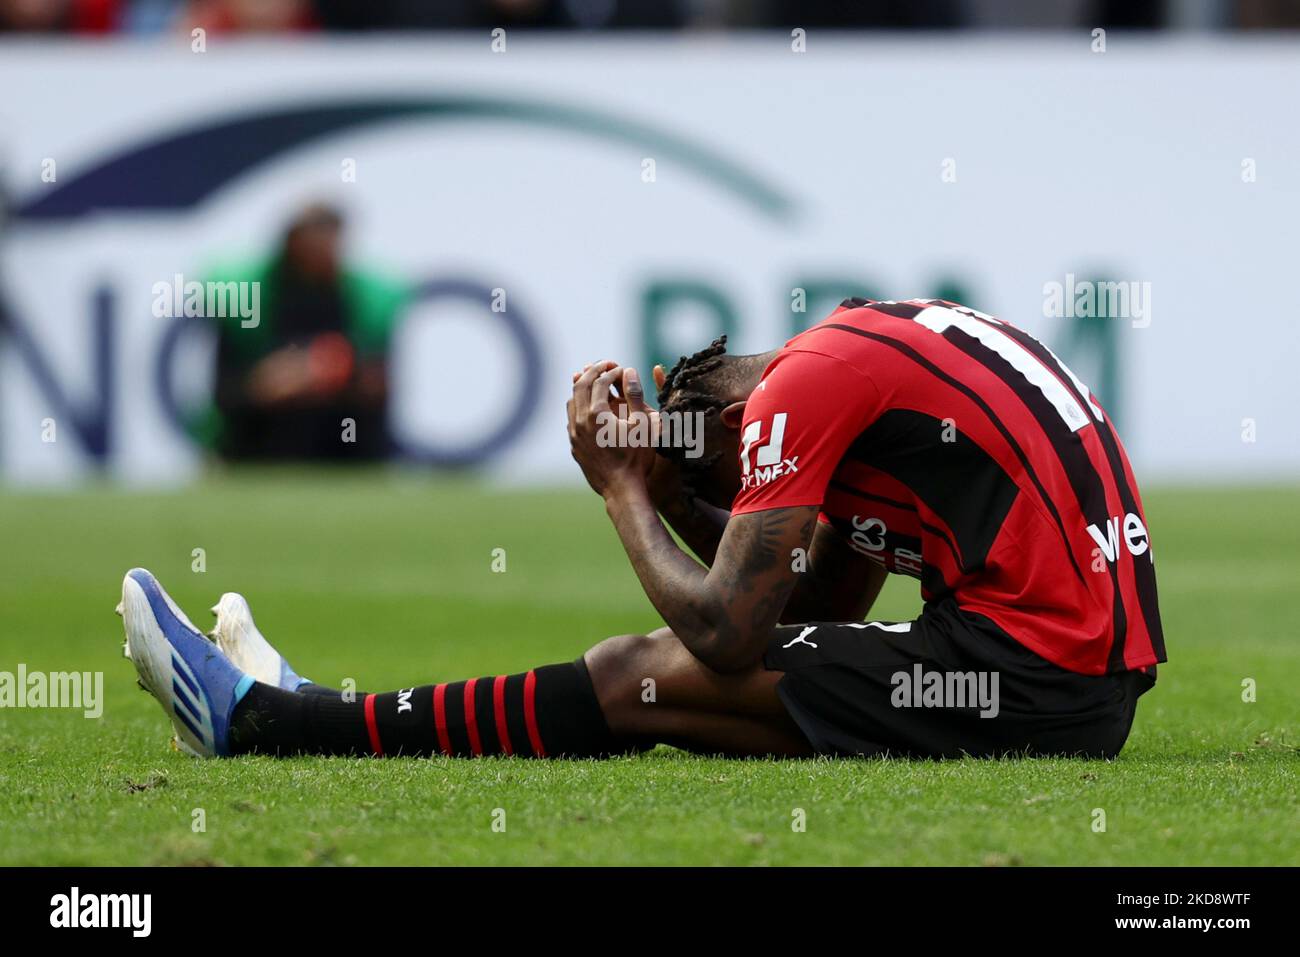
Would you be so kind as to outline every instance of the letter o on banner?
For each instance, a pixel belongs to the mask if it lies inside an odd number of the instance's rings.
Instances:
[[[157,350],[153,367],[153,383],[156,399],[166,421],[174,427],[178,434],[194,438],[186,414],[177,397],[174,366],[176,354],[183,339],[188,336],[206,339],[211,343],[215,357],[216,331],[212,321],[196,317],[177,317],[172,319],[162,334]]]
[[[536,410],[535,396],[539,393],[543,379],[541,347],[530,323],[518,306],[518,295],[511,296],[509,309],[500,313],[492,310],[493,293],[491,288],[462,279],[432,279],[414,288],[406,307],[442,299],[458,299],[481,305],[487,320],[501,322],[517,352],[522,371],[518,381],[518,392],[501,424],[473,442],[456,446],[412,442],[409,438],[394,437],[394,442],[403,456],[438,467],[457,468],[481,464],[511,445],[524,432]]]

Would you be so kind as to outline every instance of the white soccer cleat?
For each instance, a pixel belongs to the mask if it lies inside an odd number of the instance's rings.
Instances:
[[[292,669],[282,655],[271,646],[258,629],[253,619],[250,607],[242,595],[232,592],[223,594],[212,611],[218,619],[210,635],[217,645],[236,666],[259,682],[293,692],[307,682]]]

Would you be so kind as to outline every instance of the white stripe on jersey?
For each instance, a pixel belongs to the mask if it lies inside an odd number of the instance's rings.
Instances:
[[[1089,417],[1063,384],[1035,357],[1014,340],[998,329],[985,323],[974,317],[943,306],[929,306],[914,317],[914,321],[941,335],[949,326],[958,328],[1003,358],[1049,401],[1073,433],[1091,423]]]

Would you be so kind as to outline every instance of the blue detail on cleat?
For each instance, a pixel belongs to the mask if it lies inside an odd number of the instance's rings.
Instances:
[[[139,585],[149,603],[150,611],[171,648],[172,683],[170,689],[155,689],[155,695],[169,694],[174,715],[206,748],[216,755],[224,756],[229,753],[230,720],[235,707],[254,683],[254,679],[237,668],[215,644],[202,635],[178,614],[153,575],[144,569],[136,568],[127,574]]]

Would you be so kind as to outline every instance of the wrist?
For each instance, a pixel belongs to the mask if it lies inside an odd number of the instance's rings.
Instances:
[[[606,503],[607,509],[619,503],[631,503],[642,501],[653,504],[644,476],[638,473],[622,474],[608,483],[603,492],[603,497]]]

